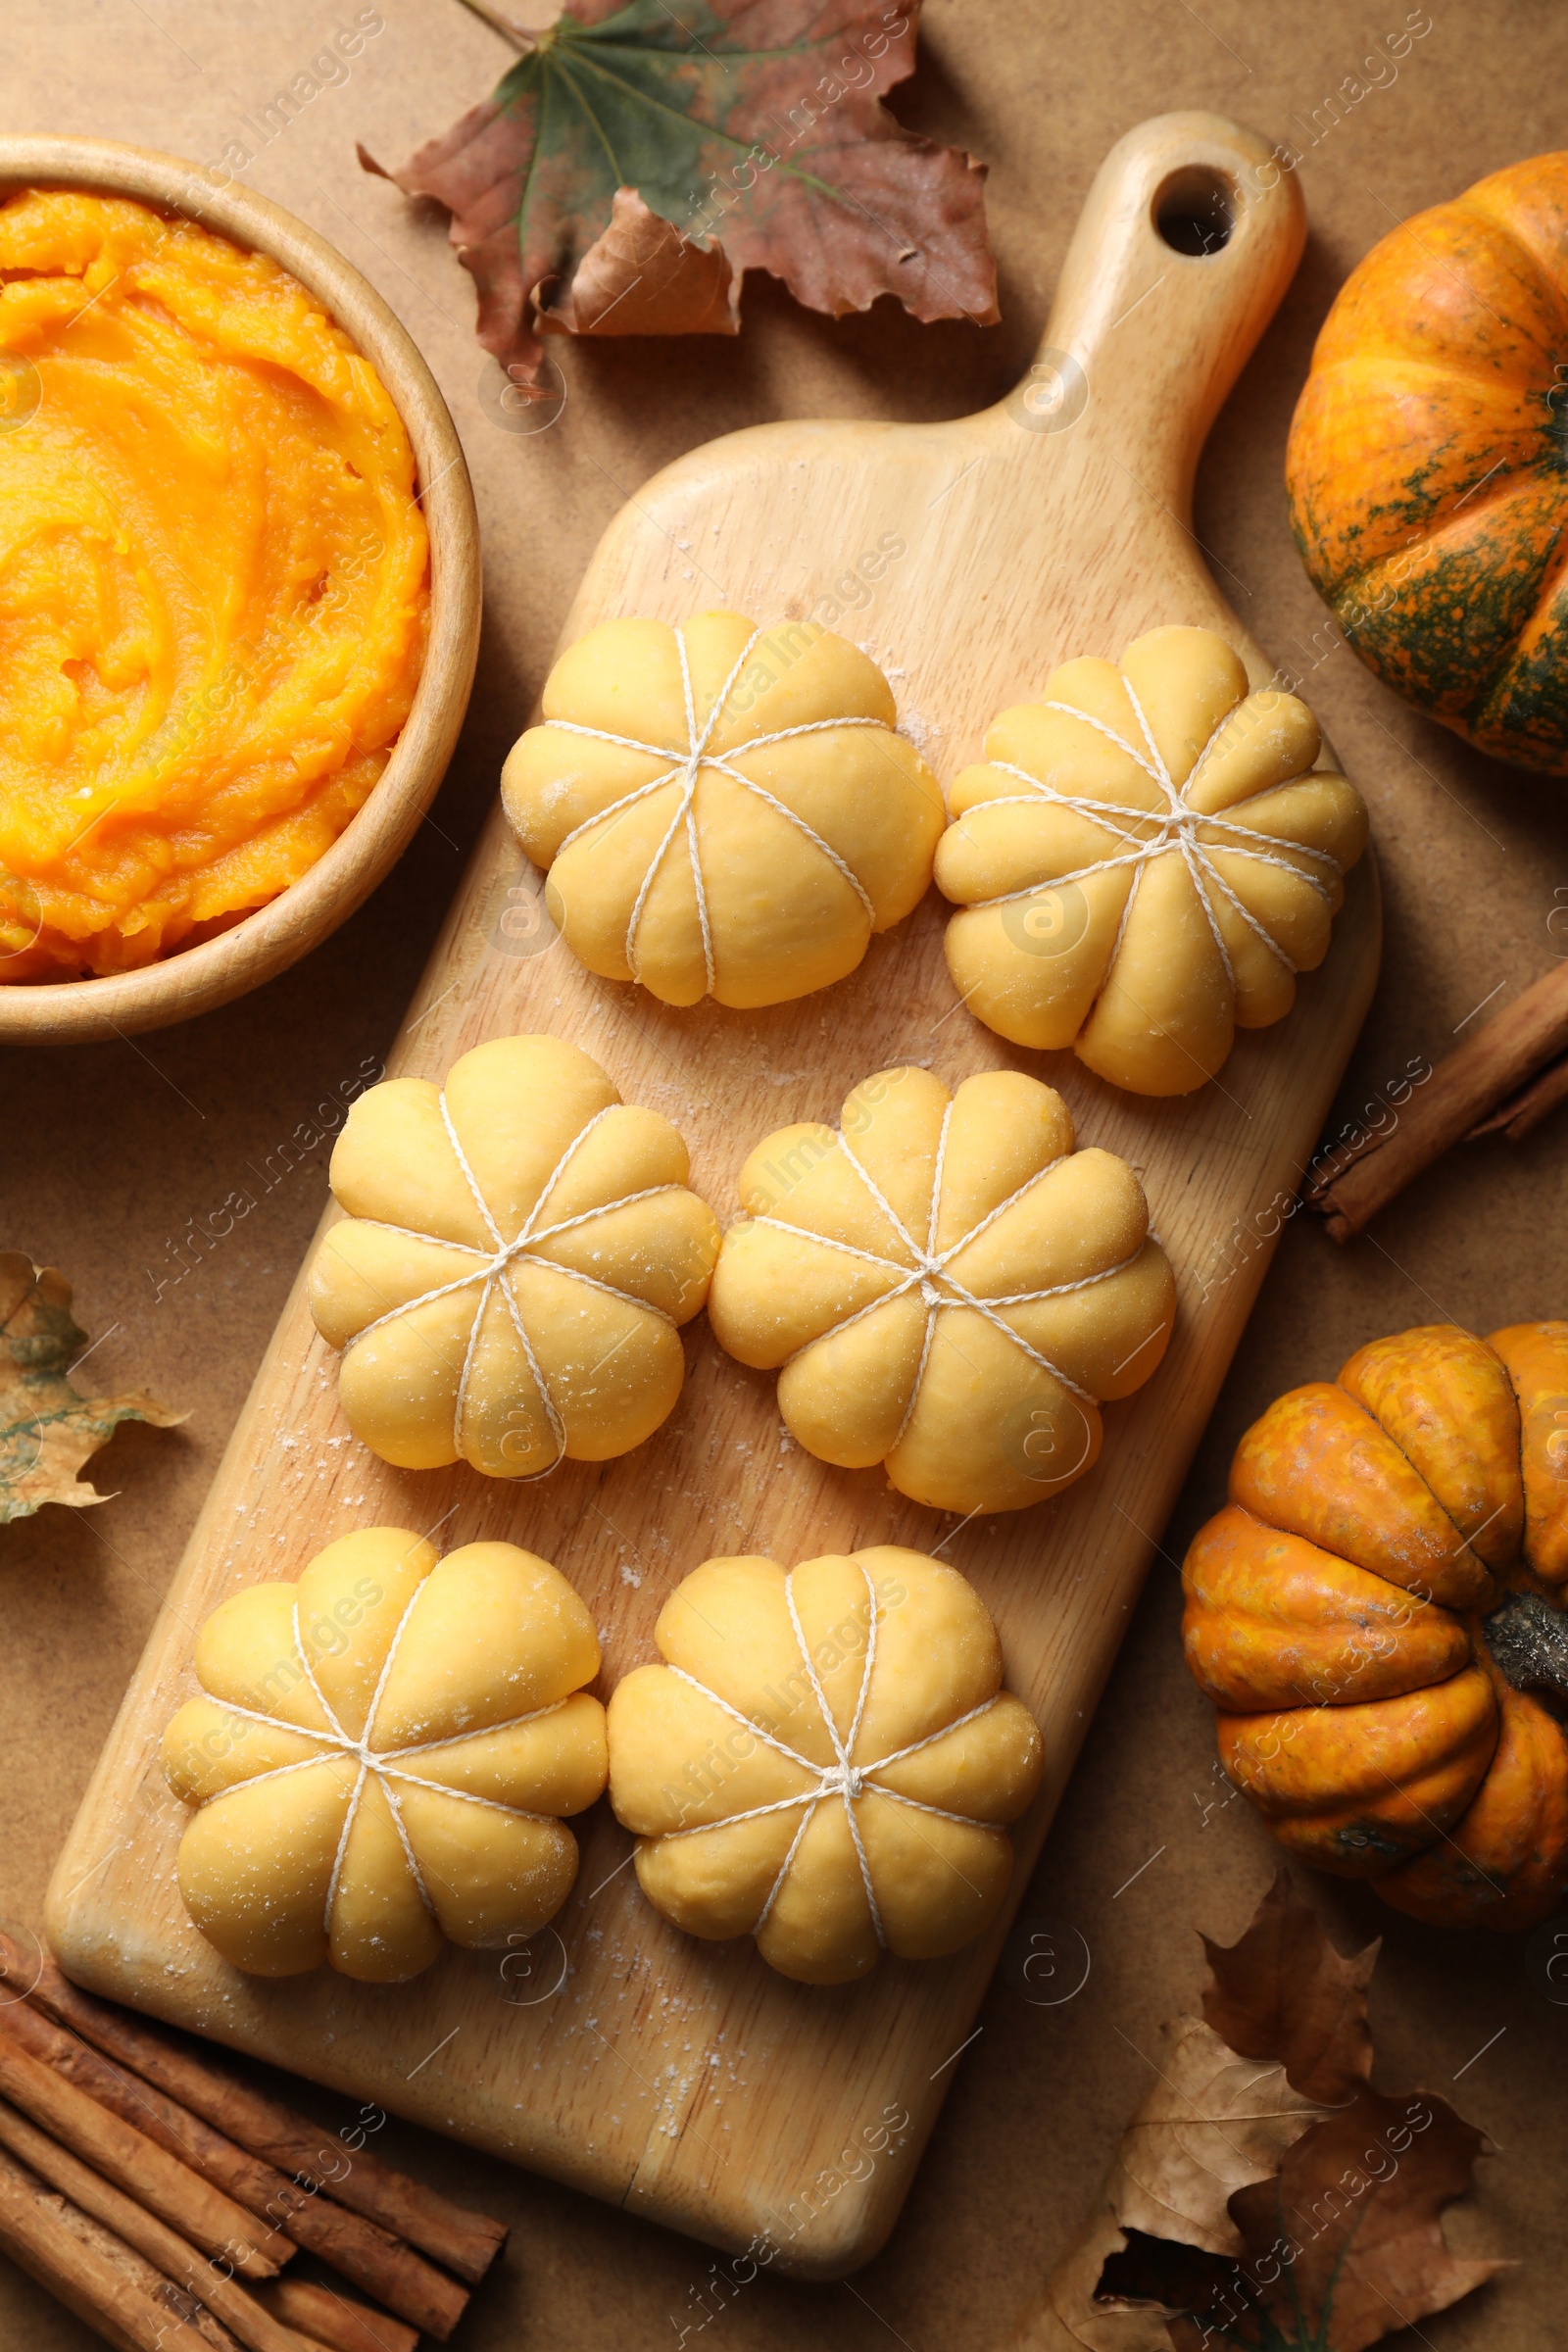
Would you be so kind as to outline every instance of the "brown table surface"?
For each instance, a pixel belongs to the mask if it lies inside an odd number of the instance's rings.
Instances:
[[[477,687],[460,757],[416,849],[357,918],[294,972],[220,1013],[137,1042],[8,1056],[1,1085],[5,1245],[62,1266],[74,1283],[99,1393],[144,1384],[193,1415],[176,1434],[127,1427],[95,1463],[108,1508],[44,1513],[0,1532],[0,1907],[29,1919],[326,1195],[325,1151],[284,1175],[276,1147],[393,1035],[588,552],[626,493],[659,465],[718,432],[780,416],[951,416],[1000,397],[1034,356],[1065,240],[1100,158],[1128,125],[1170,107],[1218,109],[1297,147],[1312,233],[1296,285],[1213,432],[1199,483],[1196,526],[1247,626],[1292,666],[1372,807],[1388,903],[1384,980],[1339,1105],[1347,1119],[1414,1055],[1440,1056],[1478,1003],[1545,969],[1568,866],[1560,789],[1489,764],[1387,696],[1331,634],[1291,548],[1281,475],[1285,431],[1317,326],[1348,269],[1399,219],[1560,139],[1568,16],[1502,0],[1444,7],[1384,85],[1327,107],[1404,10],[1110,0],[1087,12],[1038,0],[931,0],[918,76],[897,102],[906,122],[986,157],[1004,323],[918,326],[890,304],[836,323],[796,309],[770,279],[748,281],[742,338],[554,347],[569,395],[552,429],[520,436],[498,422],[495,372],[471,339],[472,296],[435,212],[360,173],[354,139],[393,163],[492,86],[508,53],[456,0],[394,0],[349,74],[263,145],[255,118],[359,11],[340,0],[7,0],[0,125],[116,137],[214,161],[231,138],[259,150],[244,176],[332,238],[405,318],[442,382],[466,447],[485,531],[487,617]],[[1014,2317],[1074,2232],[1120,2129],[1147,2089],[1156,2024],[1197,1993],[1200,1928],[1233,1937],[1274,1870],[1275,1850],[1242,1801],[1218,1806],[1210,1716],[1180,1663],[1176,1561],[1221,1492],[1235,1438],[1279,1389],[1333,1372],[1365,1338],[1443,1318],[1481,1330],[1568,1308],[1566,1116],[1526,1142],[1462,1148],[1344,1251],[1309,1218],[1291,1221],[1021,1913],[1076,1928],[1093,1956],[1087,1984],[1063,2006],[1033,2007],[1000,1975],[892,2243],[854,2282],[814,2288],[760,2277],[710,2324],[731,2352],[799,2346],[971,2352],[1007,2341]],[[1475,2198],[1449,2221],[1455,2247],[1521,2259],[1480,2297],[1421,2326],[1430,2345],[1536,2352],[1561,2347],[1568,2018],[1530,1984],[1520,1939],[1423,1931],[1351,1886],[1312,1883],[1343,1942],[1387,1937],[1373,2003],[1381,2082],[1450,2095],[1494,2141]],[[458,2337],[473,2350],[673,2344],[710,2271],[705,2248],[395,2124],[384,2152],[513,2222],[512,2249]],[[28,2280],[0,2263],[0,2345],[75,2352],[94,2339]],[[260,1204],[182,1280],[179,1238],[243,1183]]]

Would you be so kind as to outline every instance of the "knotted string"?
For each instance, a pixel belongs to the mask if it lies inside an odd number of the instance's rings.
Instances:
[[[1214,850],[1285,870],[1332,904],[1332,892],[1318,876],[1283,855],[1261,848],[1257,831],[1224,817],[1202,813],[1189,806],[1187,796],[1233,713],[1227,712],[1211,732],[1180,792],[1174,785],[1141,703],[1129,679],[1121,681],[1143,736],[1147,759],[1105,722],[1072,705],[1048,699],[1038,707],[1076,720],[1101,734],[1147,775],[1164,797],[1163,810],[1141,810],[1129,805],[1067,794],[1008,761],[992,760],[988,764],[1025,784],[1029,791],[977,803],[977,808],[1036,805],[1042,798],[1089,818],[1129,846],[1119,854],[974,904],[978,909],[1000,906],[1119,867],[1133,866],[1133,878],[1106,968],[1115,962],[1144,869],[1154,858],[1174,851],[1183,858],[1232,990],[1236,988],[1234,968],[1205,885],[1205,876],[1293,977],[1299,969],[1219,871],[1210,853]],[[1298,856],[1319,860],[1341,879],[1344,870],[1330,853],[1296,842]],[[1232,837],[1222,843],[1200,839],[1200,826]],[[1147,835],[1127,829],[1141,821],[1156,828]],[[1278,788],[1269,784],[1248,798]]]
[[[469,1377],[487,1308],[497,1289],[504,1300],[548,1421],[557,1451],[547,1467],[516,1483],[531,1483],[552,1473],[565,1454],[566,1433],[529,1338],[509,1275],[514,1261],[537,1251],[545,1242],[612,1211],[684,1187],[672,1183],[647,1187],[543,1227],[538,1222],[547,1202],[579,1148],[616,1105],[607,1105],[582,1127],[559,1159],[517,1235],[509,1245],[504,1240],[456,1132],[443,1089],[438,1102],[447,1139],[492,1244],[491,1250],[370,1217],[357,1221],[409,1240],[478,1257],[481,1261],[471,1272],[419,1294],[375,1317],[346,1342],[345,1354],[375,1330],[426,1304],[479,1283],[481,1289],[454,1400],[454,1448],[463,1454],[462,1433]],[[673,1329],[673,1319],[658,1306],[575,1267],[547,1258],[550,1270],[602,1292],[626,1306],[652,1314]]]
[[[655,879],[677,835],[685,833],[703,946],[707,991],[711,994],[716,984],[710,919],[702,868],[695,801],[698,780],[703,767],[715,768],[788,821],[831,863],[857,896],[873,930],[877,916],[870,897],[847,860],[800,814],[710,746],[729,697],[763,631],[754,628],[700,728],[696,714],[694,690],[683,627],[673,630],[680,664],[687,734],[685,749],[655,744],[565,719],[547,719],[548,728],[596,740],[672,763],[662,774],[624,794],[574,827],[556,847],[555,860],[585,833],[674,782],[681,788],[677,807],[641,881],[628,920],[624,952],[632,978],[639,979],[636,937]],[[734,749],[736,758],[794,738],[848,727],[874,727],[890,733],[882,720],[862,715],[849,715],[799,724],[749,739]]]
[[[804,1815],[751,1933],[760,1934],[789,1874],[802,1841],[819,1804],[837,1797],[843,1802],[877,1943],[886,1950],[886,1937],[856,1808],[865,1795],[872,1794],[966,1828],[997,1826],[918,1800],[880,1784],[874,1777],[968,1724],[1001,1702],[1002,1691],[929,1734],[869,1763],[853,1762],[867,1702],[875,1664],[878,1606],[873,1581],[862,1563],[858,1563],[867,1590],[868,1617],[866,1648],[855,1712],[848,1734],[841,1737],[807,1643],[793,1592],[793,1569],[785,1577],[785,1594],[792,1630],[812,1695],[833,1749],[834,1762],[824,1766],[800,1753],[682,1667],[666,1669],[701,1693],[759,1740],[811,1778],[816,1786],[802,1792],[725,1816],[722,1820],[664,1833],[671,1838],[690,1838],[801,1806]]]
[[[566,1705],[564,1699],[497,1724],[380,1751],[372,1746],[375,1719],[400,1644],[422,1585],[410,1597],[388,1646],[359,1740],[347,1732],[322,1690],[301,1635],[297,1598],[291,1612],[292,1637],[308,1686],[329,1727],[322,1732],[223,1698],[212,1698],[224,1713],[317,1743],[319,1750],[353,1756],[358,1767],[330,1875],[324,1908],[323,1933],[330,1936],[331,1921],[351,1835],[368,1778],[374,1777],[386,1801],[410,1872],[427,1913],[437,1920],[435,1907],[410,1838],[394,1781],[496,1811],[513,1818],[546,1825],[554,1819],[455,1788],[407,1769],[402,1760],[459,1744],[549,1716]],[[321,1752],[263,1771],[235,1785],[249,1788],[318,1765],[325,1758]]]
[[[895,1285],[830,1328],[833,1338],[918,1286],[926,1313],[920,1357],[903,1418],[889,1450],[891,1454],[905,1435],[919,1396],[940,1312],[946,1308],[966,1307],[979,1313],[1037,1366],[1084,1403],[1095,1407],[1099,1400],[1014,1329],[998,1309],[1030,1305],[1110,1280],[1135,1264],[1145,1245],[1117,1263],[1075,1281],[986,1298],[973,1294],[951,1270],[951,1262],[1064,1160],[1059,1156],[1035,1172],[955,1242],[939,1252],[935,1248],[952,1105],[951,1101],[942,1121],[924,1247],[916,1242],[840,1130],[836,1139],[842,1153],[914,1263],[906,1264],[852,1243],[762,1214],[750,1221],[847,1254],[898,1276]],[[805,1344],[787,1361],[793,1362],[828,1333]]]

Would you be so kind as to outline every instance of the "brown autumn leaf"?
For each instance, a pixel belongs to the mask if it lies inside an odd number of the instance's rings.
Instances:
[[[1452,2304],[1510,2265],[1496,2260],[1460,2260],[1449,2253],[1442,2232],[1442,2211],[1469,2189],[1484,2136],[1435,2094],[1417,2093],[1390,2098],[1361,2084],[1348,2106],[1313,2126],[1286,2154],[1276,2179],[1240,2189],[1229,2202],[1247,2248],[1239,2270],[1218,2296],[1201,2300],[1169,2330],[1177,2352],[1202,2352],[1216,2341],[1271,2352],[1355,2352]]]
[[[1328,2105],[1337,2105],[1371,2075],[1372,2046],[1367,2018],[1367,1988],[1381,1946],[1377,1939],[1347,1960],[1327,1939],[1311,1909],[1295,1895],[1288,1872],[1281,1869],[1245,1935],[1231,1947],[1201,1938],[1213,1979],[1203,1996],[1203,2018],[1233,2049],[1245,2056],[1279,2058],[1294,2088]]]
[[[1204,2022],[1180,2017],[1167,2028],[1159,2081],[1124,2135],[1096,2208],[1014,2338],[1020,2352],[1197,2352],[1227,2342],[1260,2352],[1352,2352],[1467,2293],[1503,2265],[1454,2259],[1442,2239],[1441,2210],[1467,2189],[1482,2136],[1428,2093],[1390,2100],[1366,2086],[1372,2057],[1365,2003],[1376,1946],[1345,1960],[1281,1873],[1243,1936],[1228,1948],[1203,1939],[1213,1975],[1203,1996]]]
[[[1229,2211],[1230,2196],[1242,2185],[1269,2181],[1290,2145],[1325,2111],[1290,2087],[1283,2066],[1242,2057],[1200,2020],[1188,2017],[1173,2020],[1152,2059],[1155,2080],[1123,2137],[1085,2231],[1047,2284],[1046,2302],[1017,2340],[1029,2352],[1068,2352],[1068,2347],[1091,2347],[1093,2352],[1170,2352],[1162,2310],[1126,2310],[1096,2301],[1108,2259],[1123,2252],[1132,2231],[1218,2256],[1241,2257],[1245,2241]]]
[[[916,318],[997,318],[995,270],[986,240],[982,165],[903,128],[881,104],[884,93],[913,71],[920,0],[568,0],[560,19],[530,43],[491,95],[389,175],[411,196],[431,196],[452,212],[451,239],[477,283],[479,338],[519,385],[538,381],[541,330],[607,333],[734,332],[739,282],[749,267],[770,270],[805,305],[839,317],[892,291]],[[671,231],[653,252],[646,215]],[[362,166],[382,172],[361,146]]]
[[[614,193],[611,224],[583,258],[561,304],[538,314],[539,332],[549,334],[606,335],[622,334],[659,335],[740,331],[739,287],[722,247],[700,248],[647,207],[634,189],[620,188]]]
[[[47,1501],[80,1507],[111,1499],[80,1481],[75,1474],[123,1419],[139,1419],[164,1428],[184,1420],[140,1392],[108,1398],[86,1398],[72,1387],[66,1373],[86,1345],[86,1335],[71,1317],[72,1289],[56,1269],[35,1270],[29,1255],[0,1251],[0,1525],[31,1514]]]

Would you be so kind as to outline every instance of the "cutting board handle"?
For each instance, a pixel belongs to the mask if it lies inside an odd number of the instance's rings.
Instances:
[[[1029,374],[1002,407],[1011,422],[1046,437],[1070,434],[1076,457],[1108,448],[1152,498],[1187,515],[1197,459],[1215,416],[1290,282],[1305,242],[1305,209],[1295,173],[1259,135],[1219,115],[1186,111],[1153,118],[1127,133],[1108,154],[1092,186],[1067,253],[1042,348]]]

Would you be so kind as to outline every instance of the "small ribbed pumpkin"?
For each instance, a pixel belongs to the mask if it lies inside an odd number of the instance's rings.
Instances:
[[[1321,330],[1291,430],[1286,468],[1294,529],[1307,570],[1362,659],[1388,686],[1490,754],[1529,768],[1568,774],[1568,607],[1560,564],[1568,487],[1568,154],[1557,152],[1512,166],[1392,230],[1350,273]]]
[[[1453,1325],[1419,1328],[1364,1346],[1331,1383],[1315,1383],[1280,1396],[1243,1438],[1231,1468],[1229,1504],[1199,1532],[1184,1562],[1184,1645],[1191,1672],[1216,1706],[1221,1763],[1285,1845],[1323,1870],[1370,1879],[1396,1907],[1435,1924],[1521,1929],[1545,1918],[1568,1886],[1568,1741],[1559,1721],[1568,1671],[1568,1321],[1512,1326],[1483,1341]]]

